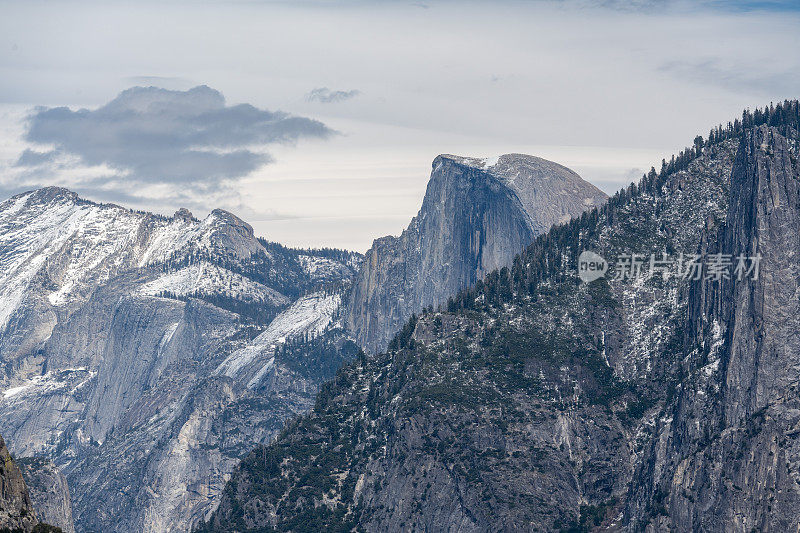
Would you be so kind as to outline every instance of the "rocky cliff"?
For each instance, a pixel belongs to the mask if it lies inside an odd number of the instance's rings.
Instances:
[[[76,528],[80,531],[184,531],[215,508],[223,485],[239,458],[256,443],[270,439],[286,419],[310,408],[318,382],[331,372],[310,372],[295,359],[285,360],[275,351],[291,339],[329,339],[321,359],[330,367],[356,352],[348,346],[339,326],[339,307],[358,256],[346,252],[293,250],[255,238],[251,227],[230,213],[217,210],[200,222],[185,210],[166,217],[86,201],[63,189],[48,188],[17,196],[0,204],[0,426],[17,456],[50,458],[66,475],[73,498]]]
[[[367,253],[351,294],[346,321],[349,329],[363,347],[372,351],[384,349],[388,342],[411,315],[430,305],[438,305],[460,290],[473,284],[488,272],[506,265],[539,234],[605,201],[606,195],[564,166],[535,157],[517,154],[507,154],[494,159],[480,159],[443,155],[436,157],[421,210],[401,236],[377,239]]]
[[[234,472],[217,512],[201,531],[392,530],[468,531],[789,531],[798,525],[798,406],[797,285],[800,208],[800,105],[795,101],[744,115],[743,120],[713,130],[709,140],[696,144],[609,200],[607,204],[541,236],[507,268],[492,272],[472,288],[453,297],[446,312],[427,312],[405,324],[387,352],[348,364],[319,393],[313,412],[289,425],[273,444],[255,449]],[[585,284],[576,275],[579,253],[590,249],[613,262],[607,276]],[[761,271],[736,274],[737,256],[756,257],[761,254]],[[714,258],[731,260],[727,277],[708,265]],[[635,254],[644,256],[635,270],[624,266]],[[687,264],[702,264],[698,277]]]
[[[67,480],[61,471],[51,461],[39,459],[26,458],[18,461],[19,465],[29,491],[31,500],[37,516],[40,520],[60,529],[65,533],[75,533],[72,512],[72,502]]]
[[[800,503],[800,404],[797,397],[800,376],[800,305],[797,298],[800,261],[800,172],[796,138],[783,136],[776,128],[758,127],[741,140],[732,175],[731,199],[726,219],[704,242],[704,252],[761,257],[759,277],[730,278],[717,283],[705,279],[694,286],[690,297],[683,369],[686,375],[675,399],[654,426],[656,436],[641,465],[628,510],[633,529],[663,530],[788,531],[798,528]]]
[[[38,522],[25,482],[18,467],[12,459],[3,439],[0,436],[0,529],[5,528],[16,531],[30,532]]]

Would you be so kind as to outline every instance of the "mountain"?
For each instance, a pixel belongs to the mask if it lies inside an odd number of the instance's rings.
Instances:
[[[75,533],[72,512],[72,503],[67,480],[61,471],[50,461],[38,459],[24,458],[18,461],[18,465],[26,482],[34,510],[40,520],[60,529],[65,533]]]
[[[47,188],[16,196],[0,204],[0,428],[8,438],[16,456],[49,458],[66,475],[73,500],[75,525],[79,531],[184,531],[215,508],[228,474],[254,443],[269,441],[287,418],[310,409],[320,380],[332,376],[336,366],[358,351],[341,329],[339,308],[360,256],[339,250],[293,250],[255,237],[250,226],[230,213],[217,209],[200,222],[184,209],[171,218],[88,201],[65,189]],[[316,367],[311,369],[301,354],[277,353],[286,341],[314,343]]]
[[[3,439],[0,436],[0,460],[2,464],[0,468],[0,529],[15,530],[27,533],[31,531],[38,523],[25,482],[19,469],[12,459]]]
[[[387,352],[348,363],[321,390],[312,413],[291,422],[271,445],[256,447],[232,474],[217,512],[199,531],[462,531],[789,531],[800,522],[800,448],[798,444],[797,278],[800,225],[800,102],[791,101],[748,113],[702,139],[609,200],[607,204],[542,235],[512,262],[449,300],[446,311],[428,311],[406,323]],[[606,275],[586,284],[577,277],[580,253],[590,250],[614,263]],[[749,268],[736,274],[739,255]],[[702,265],[698,280],[690,265]],[[713,266],[729,260],[728,271]]]
[[[506,265],[538,235],[548,230],[553,224],[562,223],[590,208],[602,204],[608,196],[567,168],[541,158],[518,154],[507,154],[497,158],[481,159],[444,155],[436,157],[421,209],[399,237],[384,237],[376,240],[365,256],[351,293],[345,323],[360,345],[371,352],[385,349],[389,341],[411,315],[431,305],[438,305],[460,290],[472,285],[490,271]]]

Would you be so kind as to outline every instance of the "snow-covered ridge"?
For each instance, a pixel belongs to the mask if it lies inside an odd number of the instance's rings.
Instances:
[[[318,292],[301,298],[275,318],[264,332],[257,337],[246,347],[236,351],[226,358],[214,372],[214,375],[236,376],[240,371],[253,363],[268,357],[256,376],[263,375],[265,369],[274,363],[272,356],[276,348],[284,343],[289,339],[298,337],[306,333],[312,336],[320,334],[331,325],[334,316],[341,303],[341,295]]]
[[[142,221],[142,216],[115,206],[102,206],[85,202],[78,202],[75,197],[62,194],[41,194],[44,190],[15,197],[0,206],[0,328],[4,327],[25,296],[26,291],[37,274],[46,269],[51,282],[59,286],[49,297],[53,305],[63,304],[77,284],[87,277],[104,280],[114,273],[131,248]]]
[[[155,296],[165,293],[170,293],[176,296],[209,295],[220,295],[246,302],[263,303],[275,306],[281,306],[289,303],[289,299],[275,290],[224,268],[206,262],[202,262],[166,274],[142,286],[139,290],[139,294]]]
[[[298,260],[304,270],[312,279],[319,280],[347,277],[352,274],[351,268],[339,262],[323,257],[318,257],[306,255],[299,255]]]
[[[251,227],[231,213],[216,209],[202,221],[195,220],[187,210],[180,211],[171,218],[130,210],[116,205],[91,203],[66,190],[52,187],[19,195],[0,203],[0,332],[4,329],[22,306],[48,305],[57,308],[81,302],[94,288],[125,272],[150,268],[166,270],[165,274],[140,289],[139,294],[173,293],[183,296],[194,294],[230,296],[248,302],[262,302],[280,306],[290,303],[281,292],[265,285],[263,279],[252,280],[236,272],[238,264],[247,265],[254,256],[267,263],[273,257],[254,236]],[[303,255],[301,265],[310,280],[349,278],[351,274],[342,263],[311,255]],[[213,266],[218,261],[223,266]]]

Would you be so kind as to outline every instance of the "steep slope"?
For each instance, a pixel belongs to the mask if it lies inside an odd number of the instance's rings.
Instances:
[[[555,223],[561,223],[606,200],[606,195],[565,167],[536,157],[517,154],[509,154],[492,159],[479,159],[442,155],[436,157],[421,210],[399,237],[384,237],[375,241],[367,253],[351,294],[346,323],[360,345],[371,351],[385,349],[388,342],[411,315],[430,305],[439,304],[460,290],[473,284],[487,273],[510,263],[514,256]]]
[[[664,530],[787,531],[796,529],[800,519],[800,443],[797,439],[800,414],[797,392],[800,381],[800,284],[800,167],[797,140],[784,137],[775,129],[761,126],[743,139],[733,169],[731,200],[726,221],[705,243],[706,252],[762,257],[758,279],[726,279],[722,283],[696,282],[691,295],[683,367],[686,376],[675,400],[655,426],[657,436],[643,463],[628,512],[636,529],[653,528]]]
[[[0,528],[7,528],[11,530],[20,530],[24,532],[30,532],[33,528],[38,523],[25,482],[19,469],[12,459],[2,437],[0,437],[0,485]]]
[[[716,531],[787,530],[798,524],[795,389],[797,381],[796,318],[797,228],[800,105],[795,101],[749,114],[712,134],[613,198],[605,205],[541,236],[513,262],[448,301],[446,312],[427,312],[409,321],[392,343],[390,352],[348,364],[320,392],[313,412],[289,425],[272,445],[255,449],[234,472],[217,513],[200,531],[317,530],[543,531],[638,530]],[[677,274],[687,263],[673,264],[673,276],[624,276],[623,259],[634,254],[667,254],[675,259],[722,249],[731,254],[764,254],[763,278],[692,282]],[[585,284],[576,277],[578,254],[587,249],[618,261],[606,277]]]
[[[18,460],[19,466],[28,488],[33,506],[39,519],[55,527],[59,528],[65,533],[75,533],[72,512],[72,503],[67,480],[61,471],[50,461],[29,458]]]
[[[8,436],[17,456],[50,458],[66,474],[73,497],[76,526],[81,531],[182,531],[214,509],[228,473],[252,444],[270,439],[286,418],[309,409],[321,375],[307,376],[274,359],[277,348],[288,339],[327,335],[337,344],[325,354],[338,364],[348,349],[338,323],[339,305],[353,274],[354,254],[333,250],[311,251],[293,250],[255,238],[251,227],[231,214],[217,209],[201,222],[184,210],[169,218],[86,201],[66,190],[50,188],[20,195],[0,204],[0,392],[0,428]],[[227,361],[243,351],[247,361],[233,368]],[[278,330],[270,342],[262,342],[264,334]],[[277,327],[298,319],[291,327]]]

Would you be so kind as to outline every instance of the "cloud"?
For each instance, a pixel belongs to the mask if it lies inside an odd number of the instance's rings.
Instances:
[[[796,0],[551,0],[552,3],[566,7],[607,9],[616,11],[657,13],[658,12],[695,12],[699,11],[716,12],[790,12],[799,10]]]
[[[122,79],[126,84],[140,86],[155,86],[167,89],[187,89],[198,85],[188,79],[180,77],[166,76],[141,75],[139,76],[129,76]]]
[[[25,149],[22,153],[17,161],[16,166],[25,167],[32,167],[54,162],[59,154],[54,150],[43,152],[41,152],[29,149]]]
[[[756,64],[742,65],[724,64],[720,57],[708,57],[691,60],[674,60],[665,62],[658,67],[658,71],[678,77],[693,83],[719,87],[733,91],[740,91],[744,88],[754,92],[766,95],[779,94],[792,95],[796,93],[796,88],[800,83],[800,75],[793,71],[771,72]]]
[[[64,159],[90,167],[107,167],[114,176],[126,178],[119,184],[129,192],[134,185],[152,186],[197,187],[207,192],[218,192],[232,182],[271,162],[273,158],[264,150],[267,145],[292,143],[302,138],[325,138],[335,133],[322,123],[311,119],[260,109],[248,104],[227,105],[221,93],[207,86],[199,86],[184,92],[153,87],[134,87],[126,90],[101,108],[73,110],[66,107],[38,108],[28,117],[25,139],[29,142],[52,147],[49,151],[25,150],[15,164],[38,172],[65,167]],[[96,183],[108,183],[108,176],[102,176]]]
[[[316,101],[322,103],[336,103],[351,99],[361,94],[359,90],[332,90],[326,87],[319,87],[321,88],[316,88],[309,92],[306,97],[308,101]]]

